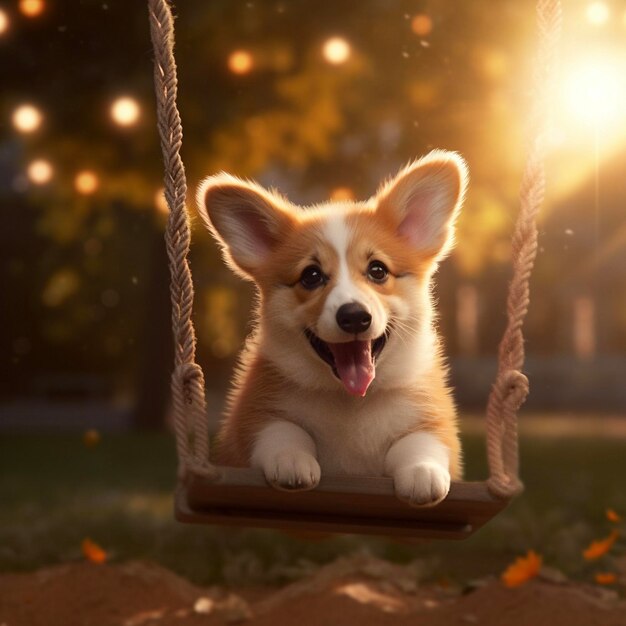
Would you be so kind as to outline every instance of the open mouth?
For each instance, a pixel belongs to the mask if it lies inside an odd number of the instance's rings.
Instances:
[[[340,343],[331,343],[323,341],[309,329],[305,329],[305,334],[311,345],[320,358],[329,364],[335,376],[339,379],[350,394],[364,397],[368,388],[375,376],[375,364],[387,341],[389,334],[388,327],[381,336],[373,340],[356,340]]]

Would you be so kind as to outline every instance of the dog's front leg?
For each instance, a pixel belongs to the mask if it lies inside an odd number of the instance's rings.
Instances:
[[[385,458],[385,473],[393,478],[396,496],[414,506],[433,506],[442,501],[447,495],[450,489],[449,450],[436,436],[428,432],[414,432],[399,439],[390,448]]]
[[[321,470],[316,457],[316,445],[311,436],[299,426],[291,422],[283,420],[272,421],[272,422],[260,430],[254,444],[251,457],[251,465],[262,469],[267,480],[274,488],[285,490],[304,490],[313,488],[320,482]]]

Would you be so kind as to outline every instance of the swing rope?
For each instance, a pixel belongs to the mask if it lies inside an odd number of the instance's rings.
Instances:
[[[490,473],[486,484],[493,495],[503,498],[510,498],[524,490],[519,475],[517,412],[527,397],[529,389],[528,379],[522,372],[525,357],[522,327],[530,302],[529,282],[537,251],[537,234],[536,217],[543,201],[545,189],[544,152],[545,135],[549,130],[549,88],[553,80],[561,29],[562,15],[560,0],[538,0],[536,9],[539,44],[534,64],[533,97],[529,134],[531,141],[520,187],[520,208],[512,238],[513,273],[507,299],[507,325],[499,347],[498,372],[487,405],[487,455]]]
[[[186,200],[187,186],[180,151],[182,140],[182,125],[176,102],[177,77],[174,53],[174,29],[172,12],[168,0],[148,0],[154,57],[154,75],[157,105],[157,117],[165,170],[165,196],[170,210],[165,235],[171,278],[172,325],[175,350],[175,367],[172,378],[173,413],[179,463],[179,476],[183,478],[190,473],[215,478],[220,470],[209,461],[209,441],[203,371],[195,361],[196,339],[192,316],[194,289],[187,257],[190,245],[190,231]],[[561,0],[538,0],[536,9],[539,32],[539,46],[535,62],[533,110],[531,116],[529,153],[523,174],[520,193],[520,208],[512,239],[513,274],[509,287],[507,303],[507,326],[500,344],[497,376],[487,403],[487,453],[490,475],[486,483],[493,496],[508,499],[524,489],[519,477],[517,413],[528,393],[528,381],[522,372],[524,357],[523,321],[529,306],[529,281],[537,251],[536,216],[544,198],[545,178],[543,165],[544,139],[547,128],[546,114],[547,90],[552,78],[561,26]]]
[[[180,153],[182,142],[182,125],[176,101],[177,93],[177,74],[174,53],[174,32],[172,12],[166,0],[149,0],[150,27],[154,53],[154,77],[157,100],[157,120],[164,163],[164,191],[169,210],[165,238],[171,277],[172,326],[175,352],[175,366],[171,383],[174,423],[179,464],[179,476],[184,477],[189,470],[205,475],[214,475],[216,470],[209,460],[209,443],[204,378],[203,371],[195,361],[196,337],[192,317],[194,291],[192,277],[187,257],[190,246],[190,228],[186,202],[187,187],[184,167]]]

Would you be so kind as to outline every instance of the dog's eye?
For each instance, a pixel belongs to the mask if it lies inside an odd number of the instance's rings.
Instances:
[[[303,270],[299,282],[305,289],[312,290],[323,285],[326,281],[326,277],[319,266],[315,265],[310,265]]]
[[[368,266],[367,270],[367,274],[368,278],[374,282],[378,283],[382,283],[386,281],[388,277],[389,271],[385,264],[377,260],[373,260]]]

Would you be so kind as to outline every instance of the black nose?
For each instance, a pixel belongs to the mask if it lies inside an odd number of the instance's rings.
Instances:
[[[339,308],[336,314],[336,319],[337,323],[342,330],[351,334],[357,334],[365,331],[370,327],[372,316],[366,311],[362,305],[357,302],[352,302],[343,305]]]

